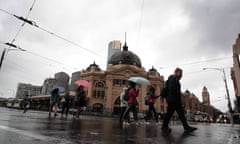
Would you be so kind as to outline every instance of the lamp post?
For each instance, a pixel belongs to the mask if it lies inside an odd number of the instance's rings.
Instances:
[[[231,115],[231,119],[232,117],[233,110],[232,107],[230,97],[228,86],[226,78],[226,74],[224,68],[203,68],[203,70],[215,70],[219,71],[223,73],[223,78],[225,86],[227,96],[228,104],[229,111]]]

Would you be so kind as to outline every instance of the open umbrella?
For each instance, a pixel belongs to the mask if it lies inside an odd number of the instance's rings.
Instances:
[[[150,85],[150,84],[149,80],[146,79],[142,77],[132,77],[127,80],[129,81],[137,83],[135,84],[146,85]]]
[[[53,87],[50,91],[51,92],[55,90],[56,89],[58,89],[59,93],[64,93],[65,92],[65,88],[60,86],[55,86],[57,87]]]
[[[77,80],[79,81],[75,81],[75,85],[80,86],[86,87],[90,87],[91,86],[89,82],[85,80]]]

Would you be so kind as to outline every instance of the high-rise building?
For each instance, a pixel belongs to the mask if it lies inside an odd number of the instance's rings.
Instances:
[[[121,42],[118,40],[114,40],[110,42],[108,46],[108,61],[112,56],[113,54],[117,52],[121,52]]]
[[[55,83],[57,83],[55,78],[49,78],[45,79],[43,84],[41,93],[42,95],[46,95],[50,94],[50,92],[52,88],[57,86],[57,84]]]
[[[235,104],[236,102],[235,110],[239,112],[240,112],[240,34],[239,34],[235,44],[233,46],[233,68],[231,70],[231,74],[234,86],[235,92],[236,100]]]
[[[40,86],[36,86],[31,84],[19,83],[17,89],[16,98],[24,98],[26,96],[33,97],[31,96],[36,96],[41,94],[41,91],[42,87]]]
[[[81,71],[79,71],[72,73],[71,81],[70,90],[70,91],[74,91],[78,88],[77,87],[74,83],[76,82],[74,81],[80,80]]]
[[[69,90],[69,82],[70,78],[68,74],[64,72],[60,72],[56,73],[54,77],[55,77],[56,81],[56,85],[59,86],[63,87],[67,90]]]

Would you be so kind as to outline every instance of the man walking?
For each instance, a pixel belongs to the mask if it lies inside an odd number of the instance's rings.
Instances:
[[[181,97],[181,86],[179,81],[181,80],[183,71],[179,68],[176,68],[174,74],[169,77],[166,86],[167,84],[167,94],[166,98],[168,105],[167,112],[163,122],[162,129],[163,132],[170,133],[171,131],[171,130],[168,125],[170,120],[176,110],[180,119],[183,125],[185,132],[192,132],[196,130],[197,130],[197,128],[189,126],[185,117],[184,110],[182,106]]]

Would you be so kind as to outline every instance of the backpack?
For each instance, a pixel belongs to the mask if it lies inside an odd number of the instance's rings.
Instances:
[[[131,88],[128,88],[125,92],[123,98],[126,102],[127,101],[129,100],[129,92]]]
[[[147,94],[144,98],[145,105],[149,105],[148,96]]]
[[[165,83],[165,85],[163,89],[161,91],[160,96],[164,98],[166,98],[168,94],[168,79]]]

